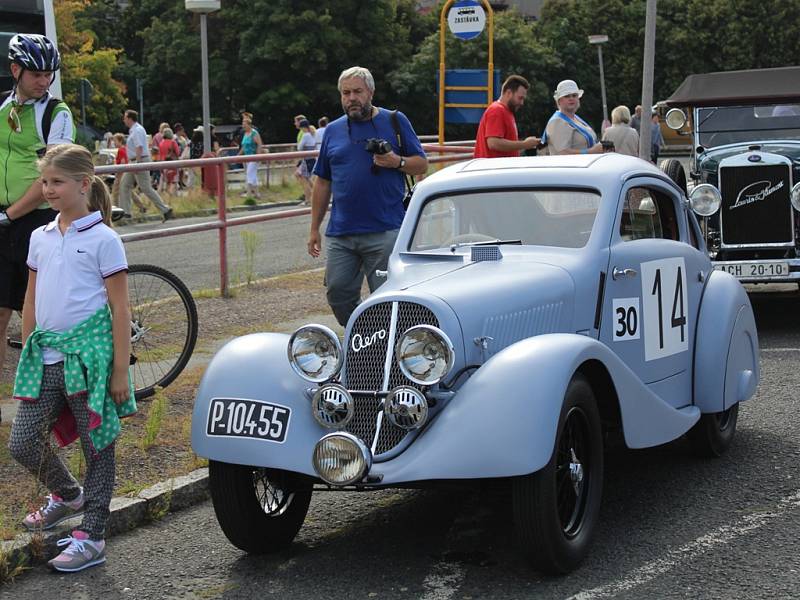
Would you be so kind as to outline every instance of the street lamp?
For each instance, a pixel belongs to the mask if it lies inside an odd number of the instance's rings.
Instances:
[[[608,42],[608,35],[590,35],[588,38],[589,43],[597,46],[601,88],[601,92],[603,112],[603,117],[604,123],[608,122],[608,115],[605,86],[602,49],[602,45]]]
[[[221,6],[221,0],[185,0],[185,8],[190,11],[200,14],[201,28],[201,52],[202,74],[202,103],[204,138],[204,153],[207,154],[211,152],[210,119],[209,96],[208,67],[207,20],[207,14],[219,10]]]

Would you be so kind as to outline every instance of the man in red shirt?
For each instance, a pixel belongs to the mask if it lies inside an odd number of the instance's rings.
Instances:
[[[500,98],[489,106],[483,114],[478,129],[474,154],[474,158],[486,158],[519,156],[520,151],[536,147],[540,142],[539,138],[530,136],[520,141],[518,137],[516,123],[514,114],[524,103],[529,86],[528,80],[518,75],[510,75],[503,84]]]

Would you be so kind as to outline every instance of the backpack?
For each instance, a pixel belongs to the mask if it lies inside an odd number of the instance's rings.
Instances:
[[[48,102],[42,117],[41,127],[43,142],[46,149],[52,122],[52,116],[55,108],[62,100],[56,97],[51,97]],[[12,91],[8,91],[0,93],[0,105],[11,95]],[[43,154],[44,150],[39,153]]]

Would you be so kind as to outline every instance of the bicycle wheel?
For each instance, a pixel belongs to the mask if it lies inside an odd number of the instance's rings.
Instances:
[[[185,284],[174,274],[158,266],[143,264],[129,265],[128,281],[131,316],[131,368],[136,400],[153,396],[155,387],[166,387],[182,372],[191,357],[196,341],[198,329],[197,309],[194,300]]]

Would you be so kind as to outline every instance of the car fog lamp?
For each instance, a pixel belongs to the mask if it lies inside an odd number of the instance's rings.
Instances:
[[[795,210],[800,211],[800,183],[798,183],[793,186],[791,193],[791,203]]]
[[[417,429],[423,426],[427,419],[428,413],[428,403],[425,395],[415,388],[408,386],[401,386],[391,391],[385,401],[384,412],[389,422],[398,427],[407,430]]]
[[[665,114],[665,121],[670,129],[677,130],[681,129],[687,123],[687,117],[683,110],[676,108],[672,108]]]
[[[689,198],[692,210],[698,215],[702,217],[708,217],[716,213],[720,206],[721,202],[721,195],[718,189],[710,184],[699,184],[692,191]]]
[[[353,399],[349,392],[342,386],[337,384],[328,384],[319,388],[314,395],[312,401],[313,416],[320,425],[329,429],[343,429],[353,417],[355,408]]]
[[[370,451],[363,442],[351,434],[343,432],[329,434],[320,439],[314,448],[312,462],[316,472],[322,480],[331,485],[344,486],[353,484],[362,480],[371,467],[372,459]]]
[[[434,385],[444,378],[454,365],[454,351],[453,346],[446,334],[438,328],[428,325],[418,325],[407,330],[400,338],[396,345],[395,356],[399,367],[405,376],[413,382],[422,385]]]
[[[317,383],[325,382],[335,376],[341,368],[343,355],[339,339],[333,331],[323,325],[309,325],[300,328],[290,337],[288,348],[288,358],[293,369],[302,377],[310,382]]]

